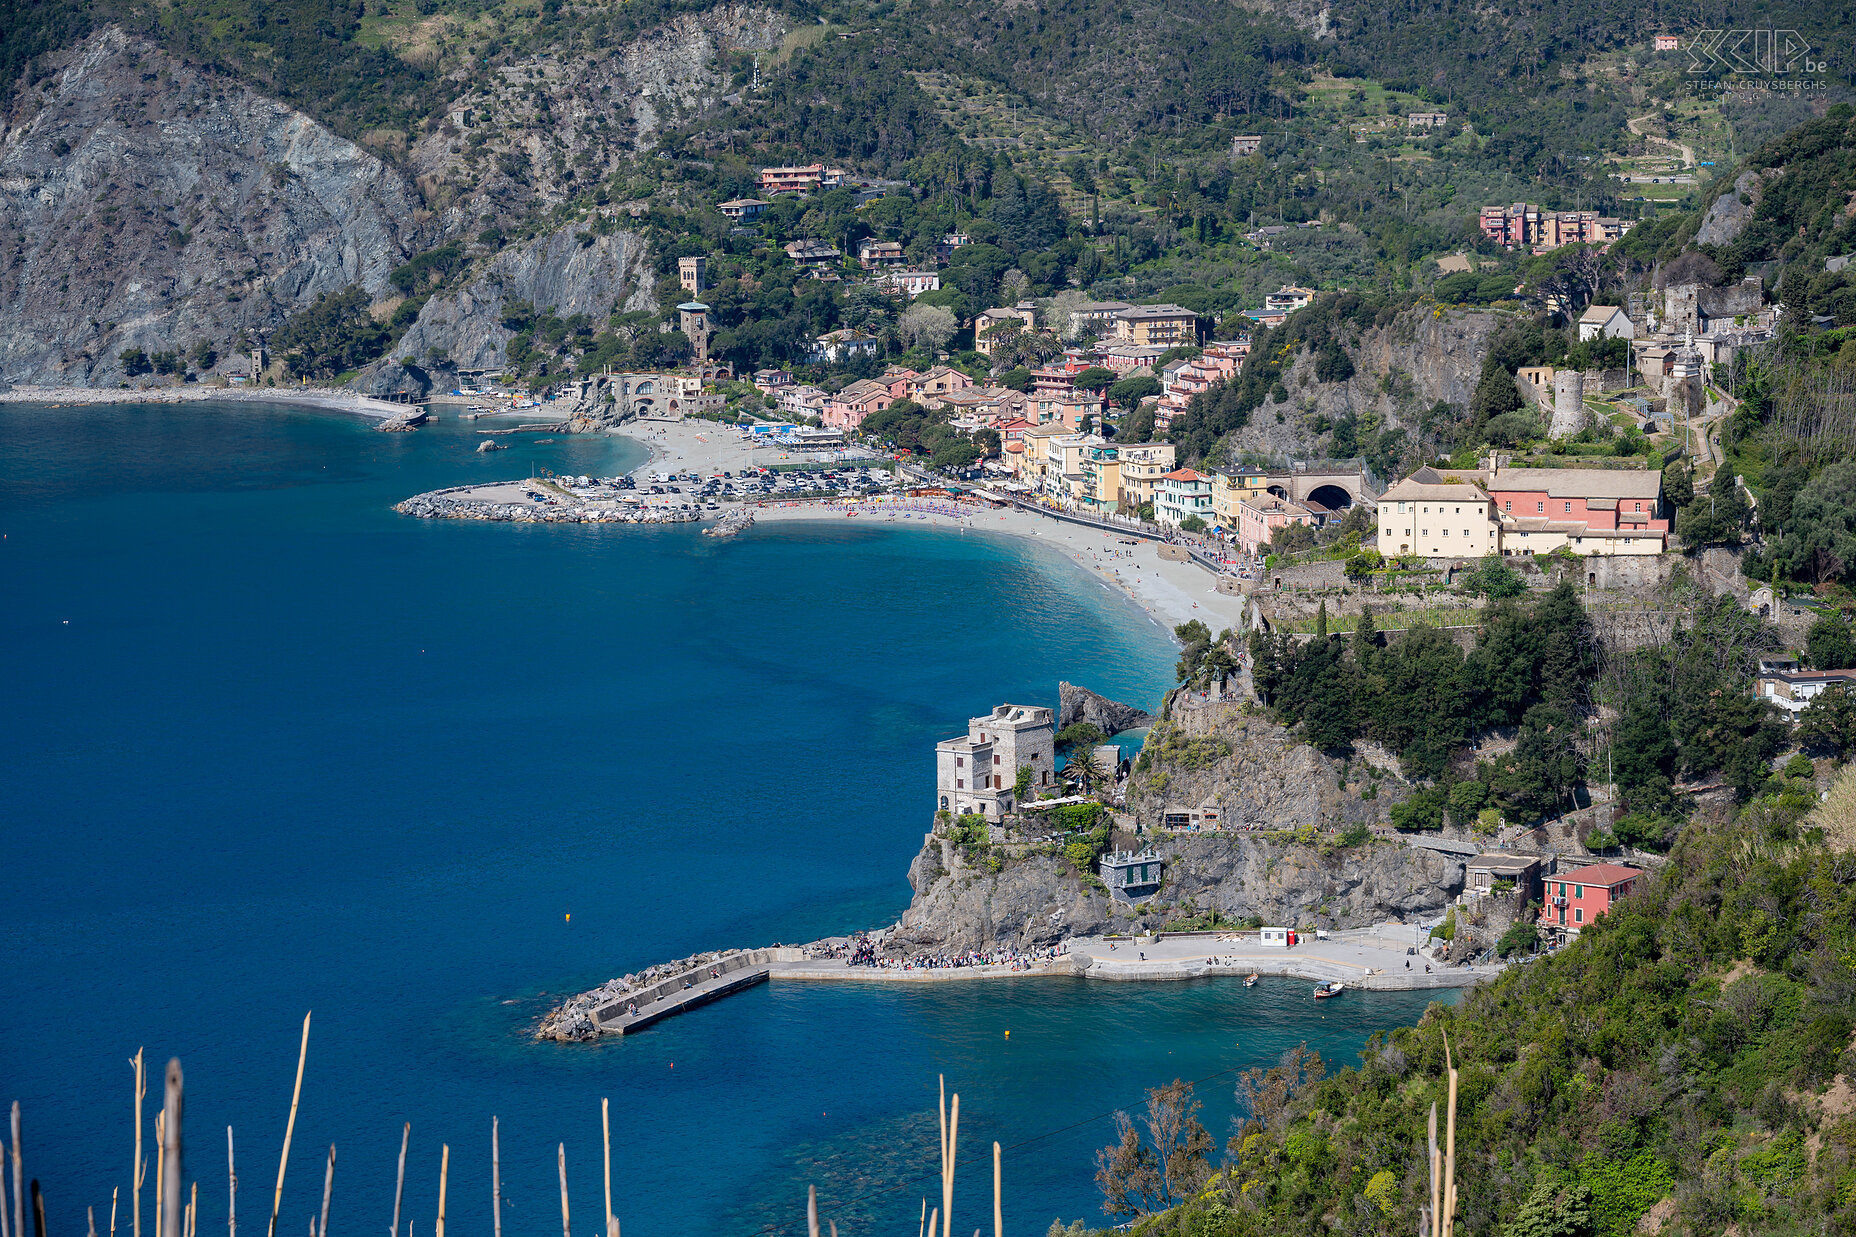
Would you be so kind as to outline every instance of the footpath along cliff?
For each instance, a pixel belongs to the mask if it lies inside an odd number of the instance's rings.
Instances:
[[[1023,823],[1000,826],[939,819],[909,869],[914,898],[885,947],[891,953],[1037,947],[1075,936],[1156,929],[1190,923],[1245,921],[1337,928],[1436,918],[1464,887],[1462,861],[1379,834],[1386,810],[1404,795],[1403,781],[1375,763],[1333,761],[1242,705],[1218,704],[1175,709],[1152,729],[1129,785],[1128,812],[1058,838],[1064,817],[1030,812]],[[1138,906],[1114,900],[1092,868],[1104,850],[1150,847],[1167,866],[1159,892]],[[1193,834],[1154,831],[1164,807],[1217,805],[1223,829]],[[1128,828],[1137,822],[1148,828],[1139,838]]]

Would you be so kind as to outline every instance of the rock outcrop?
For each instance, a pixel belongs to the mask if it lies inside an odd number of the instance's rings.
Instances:
[[[1383,822],[1391,805],[1405,797],[1405,783],[1383,763],[1367,759],[1348,763],[1344,781],[1341,763],[1330,759],[1248,705],[1215,702],[1191,703],[1177,699],[1168,717],[1149,731],[1142,753],[1136,761],[1127,791],[1128,810],[1143,827],[1158,824],[1165,809],[1217,805],[1222,827],[1284,829],[1342,827]]]
[[[492,83],[453,100],[442,123],[419,139],[409,154],[419,184],[450,234],[472,235],[487,222],[506,228],[525,219],[537,208],[549,209],[611,173],[625,157],[647,146],[660,130],[718,105],[730,87],[722,59],[729,52],[777,52],[792,20],[771,8],[724,3],[701,13],[683,14],[639,38],[599,55],[561,56],[548,52],[497,67]]]
[[[1720,193],[1705,214],[1696,234],[1695,243],[1699,245],[1728,245],[1736,240],[1753,218],[1763,193],[1765,182],[1757,171],[1742,172],[1731,187]]]
[[[637,234],[621,230],[603,235],[570,226],[503,250],[459,290],[435,295],[426,304],[395,350],[397,355],[425,360],[436,350],[453,367],[460,369],[492,368],[503,364],[505,346],[515,333],[504,325],[505,308],[518,301],[566,317],[584,313],[601,324],[617,308],[633,310],[656,308],[645,264],[646,245]],[[375,375],[387,372],[385,363],[374,370]]]
[[[1155,719],[1152,714],[1133,706],[1114,701],[1088,689],[1066,682],[1059,682],[1060,705],[1058,723],[1059,729],[1080,721],[1093,724],[1107,736],[1150,726]]]
[[[13,248],[0,256],[0,378],[13,382],[112,386],[122,378],[122,351],[186,351],[199,342],[228,353],[242,331],[273,328],[320,296],[357,283],[374,295],[386,288],[388,272],[428,242],[432,230],[415,189],[380,160],[296,111],[218,76],[209,76],[113,26],[62,52],[58,69],[35,89],[17,91],[0,126],[0,231]]]
[[[1438,852],[1378,839],[1346,848],[1253,833],[1166,834],[1150,841],[1167,866],[1165,885],[1152,900],[1135,908],[1118,904],[1053,853],[1036,853],[1006,862],[997,873],[969,860],[946,838],[931,834],[909,870],[915,896],[884,949],[890,953],[1045,946],[1072,936],[1163,927],[1182,913],[1216,912],[1234,919],[1255,916],[1267,923],[1337,928],[1434,918],[1462,891],[1464,880],[1463,862]]]
[[[1188,708],[1175,701],[1168,715],[1151,728],[1128,790],[1128,819],[1168,865],[1164,885],[1153,899],[1135,907],[1112,902],[1099,882],[1081,875],[1055,845],[1007,832],[983,848],[964,848],[938,833],[930,834],[909,870],[915,896],[886,949],[893,952],[1048,945],[1069,936],[1164,926],[1172,919],[1213,910],[1235,919],[1254,916],[1271,923],[1338,928],[1435,917],[1463,889],[1462,861],[1377,833],[1365,841],[1341,846],[1339,833],[1351,825],[1375,824],[1407,790],[1382,752],[1342,766],[1244,705],[1209,702]],[[1189,835],[1157,829],[1164,808],[1217,804],[1220,829]]]
[[[1314,375],[1314,350],[1305,349],[1284,375],[1283,385],[1290,397],[1287,404],[1267,403],[1251,413],[1246,425],[1230,437],[1225,451],[1229,459],[1248,451],[1267,459],[1317,458],[1330,452],[1331,442],[1319,427],[1352,417],[1363,426],[1375,423],[1388,430],[1403,430],[1409,442],[1422,431],[1424,415],[1440,401],[1467,409],[1491,339],[1508,319],[1489,311],[1440,309],[1418,306],[1383,327],[1368,328],[1346,344],[1355,374],[1345,382],[1318,382]]]

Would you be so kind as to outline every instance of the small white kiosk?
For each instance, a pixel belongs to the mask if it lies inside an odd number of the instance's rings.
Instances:
[[[1285,927],[1263,927],[1260,931],[1261,938],[1260,942],[1263,947],[1287,949],[1291,945],[1292,930]]]

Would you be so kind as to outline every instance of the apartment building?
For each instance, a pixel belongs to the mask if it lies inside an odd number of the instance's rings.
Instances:
[[[871,238],[866,238],[859,241],[857,248],[858,262],[863,269],[870,270],[899,265],[905,260],[901,242]]]
[[[786,243],[783,247],[784,251],[796,266],[815,269],[838,265],[842,258],[842,252],[830,243],[814,240],[799,240]]]
[[[1264,308],[1271,311],[1292,312],[1311,303],[1315,296],[1314,290],[1297,286],[1284,285],[1277,292],[1266,295],[1264,302]]]
[[[869,414],[887,407],[897,399],[888,384],[875,380],[860,380],[850,384],[831,397],[825,406],[823,420],[826,427],[851,432],[855,432]]]
[[[1034,304],[1027,301],[1011,307],[999,307],[987,310],[977,316],[974,324],[975,350],[986,356],[990,356],[998,343],[991,333],[1003,326],[1014,325],[1023,330],[1035,329],[1036,311]]]
[[[1120,473],[1121,469],[1119,447],[1105,442],[1087,444],[1080,453],[1082,481],[1077,499],[1080,506],[1097,513],[1112,513],[1119,507],[1121,487]]]
[[[845,182],[847,174],[844,170],[820,164],[798,166],[761,168],[757,182],[761,191],[773,194],[789,193],[802,195],[838,188]]]
[[[1180,361],[1166,367],[1161,377],[1163,389],[1156,411],[1156,424],[1163,429],[1170,425],[1173,418],[1183,413],[1193,397],[1237,373],[1250,348],[1248,340],[1215,342],[1207,345],[1200,357]]]
[[[1632,893],[1643,874],[1640,870],[1610,863],[1601,863],[1549,876],[1545,883],[1546,899],[1539,922],[1562,940],[1579,934],[1582,928],[1594,922],[1620,899]]]
[[[1574,243],[1605,244],[1627,234],[1634,221],[1602,216],[1593,211],[1551,212],[1528,203],[1482,207],[1478,225],[1485,236],[1509,248],[1532,246],[1539,252]]]
[[[1655,555],[1666,550],[1674,515],[1663,496],[1661,471],[1630,469],[1536,469],[1504,467],[1496,455],[1483,470],[1442,471],[1438,476],[1475,484],[1489,495],[1501,527],[1500,553],[1523,556],[1544,554],[1563,547],[1579,555]]]
[[[1176,468],[1176,446],[1169,442],[1119,444],[1118,506],[1134,512],[1155,501],[1155,495],[1162,477]]]
[[[1211,504],[1212,488],[1210,476],[1188,468],[1174,470],[1160,477],[1153,501],[1156,522],[1176,528],[1195,515],[1209,525],[1213,514]]]
[[[719,203],[716,210],[734,223],[747,224],[755,222],[772,203],[756,198],[741,198]]]
[[[1115,314],[1113,318],[1115,337],[1118,342],[1166,348],[1197,345],[1197,316],[1193,311],[1171,304],[1132,307]]]
[[[1323,526],[1330,514],[1329,509],[1317,503],[1301,502],[1265,492],[1257,496],[1240,500],[1237,505],[1236,535],[1240,545],[1246,553],[1254,555],[1270,544],[1279,529],[1293,525]]]
[[[1240,507],[1243,502],[1261,500],[1268,495],[1268,477],[1263,470],[1221,470],[1213,474],[1213,509],[1216,525],[1228,530],[1238,530],[1240,526]]]

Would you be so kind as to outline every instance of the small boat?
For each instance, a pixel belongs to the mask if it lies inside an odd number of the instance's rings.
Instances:
[[[1344,985],[1336,981],[1329,981],[1316,985],[1313,994],[1315,999],[1324,999],[1340,995],[1344,989]]]
[[[1256,973],[1252,973],[1245,978],[1244,983],[1246,987],[1251,987],[1256,985],[1259,981],[1260,975]]]

